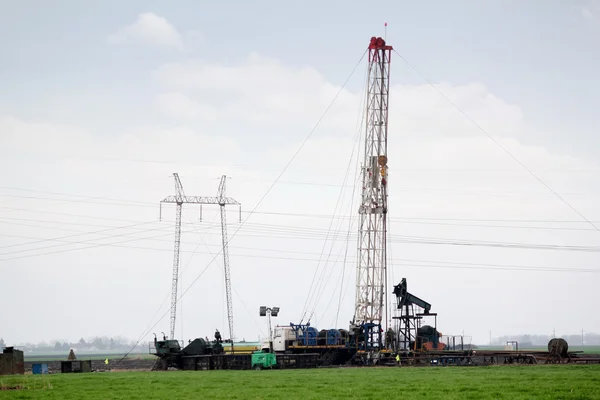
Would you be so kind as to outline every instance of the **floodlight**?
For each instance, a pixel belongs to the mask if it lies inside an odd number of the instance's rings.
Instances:
[[[271,314],[274,318],[275,317],[277,316],[280,309],[279,307],[273,307],[271,310]]]
[[[266,312],[267,308],[266,306],[260,306],[260,316],[266,316]]]

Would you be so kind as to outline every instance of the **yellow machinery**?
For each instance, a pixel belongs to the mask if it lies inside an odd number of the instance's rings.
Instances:
[[[233,344],[233,350],[234,354],[252,354],[253,352],[261,350],[261,344],[257,342],[239,342]],[[224,345],[224,350],[226,354],[232,354],[232,349],[230,345]]]

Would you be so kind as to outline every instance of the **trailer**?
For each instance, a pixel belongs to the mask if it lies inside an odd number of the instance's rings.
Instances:
[[[217,330],[213,342],[203,338],[197,338],[182,348],[178,340],[170,340],[163,336],[163,340],[159,340],[155,337],[149,348],[149,353],[156,356],[157,360],[153,369],[165,371],[169,369],[184,370],[240,370],[272,368],[276,369],[299,368],[315,368],[321,364],[320,354],[313,352],[308,352],[300,354],[277,354],[262,350],[252,352],[226,353],[222,344],[229,341],[222,341]]]

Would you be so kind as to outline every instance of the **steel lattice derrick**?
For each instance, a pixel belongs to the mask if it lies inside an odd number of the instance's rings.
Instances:
[[[359,208],[359,233],[354,324],[381,323],[383,319],[383,309],[387,311],[384,286],[386,282],[387,270],[386,238],[387,230],[387,161],[388,108],[390,65],[392,46],[388,46],[383,39],[373,37],[369,46],[368,85],[366,115],[364,158],[362,169],[362,189],[361,204]]]

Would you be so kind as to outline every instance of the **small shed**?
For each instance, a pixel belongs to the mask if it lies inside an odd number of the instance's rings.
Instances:
[[[6,347],[0,355],[0,375],[9,375],[24,374],[24,356],[23,351],[16,349],[13,347]]]
[[[68,360],[66,361],[61,361],[61,373],[67,373],[88,372],[92,371],[91,363],[92,365],[91,360]]]

